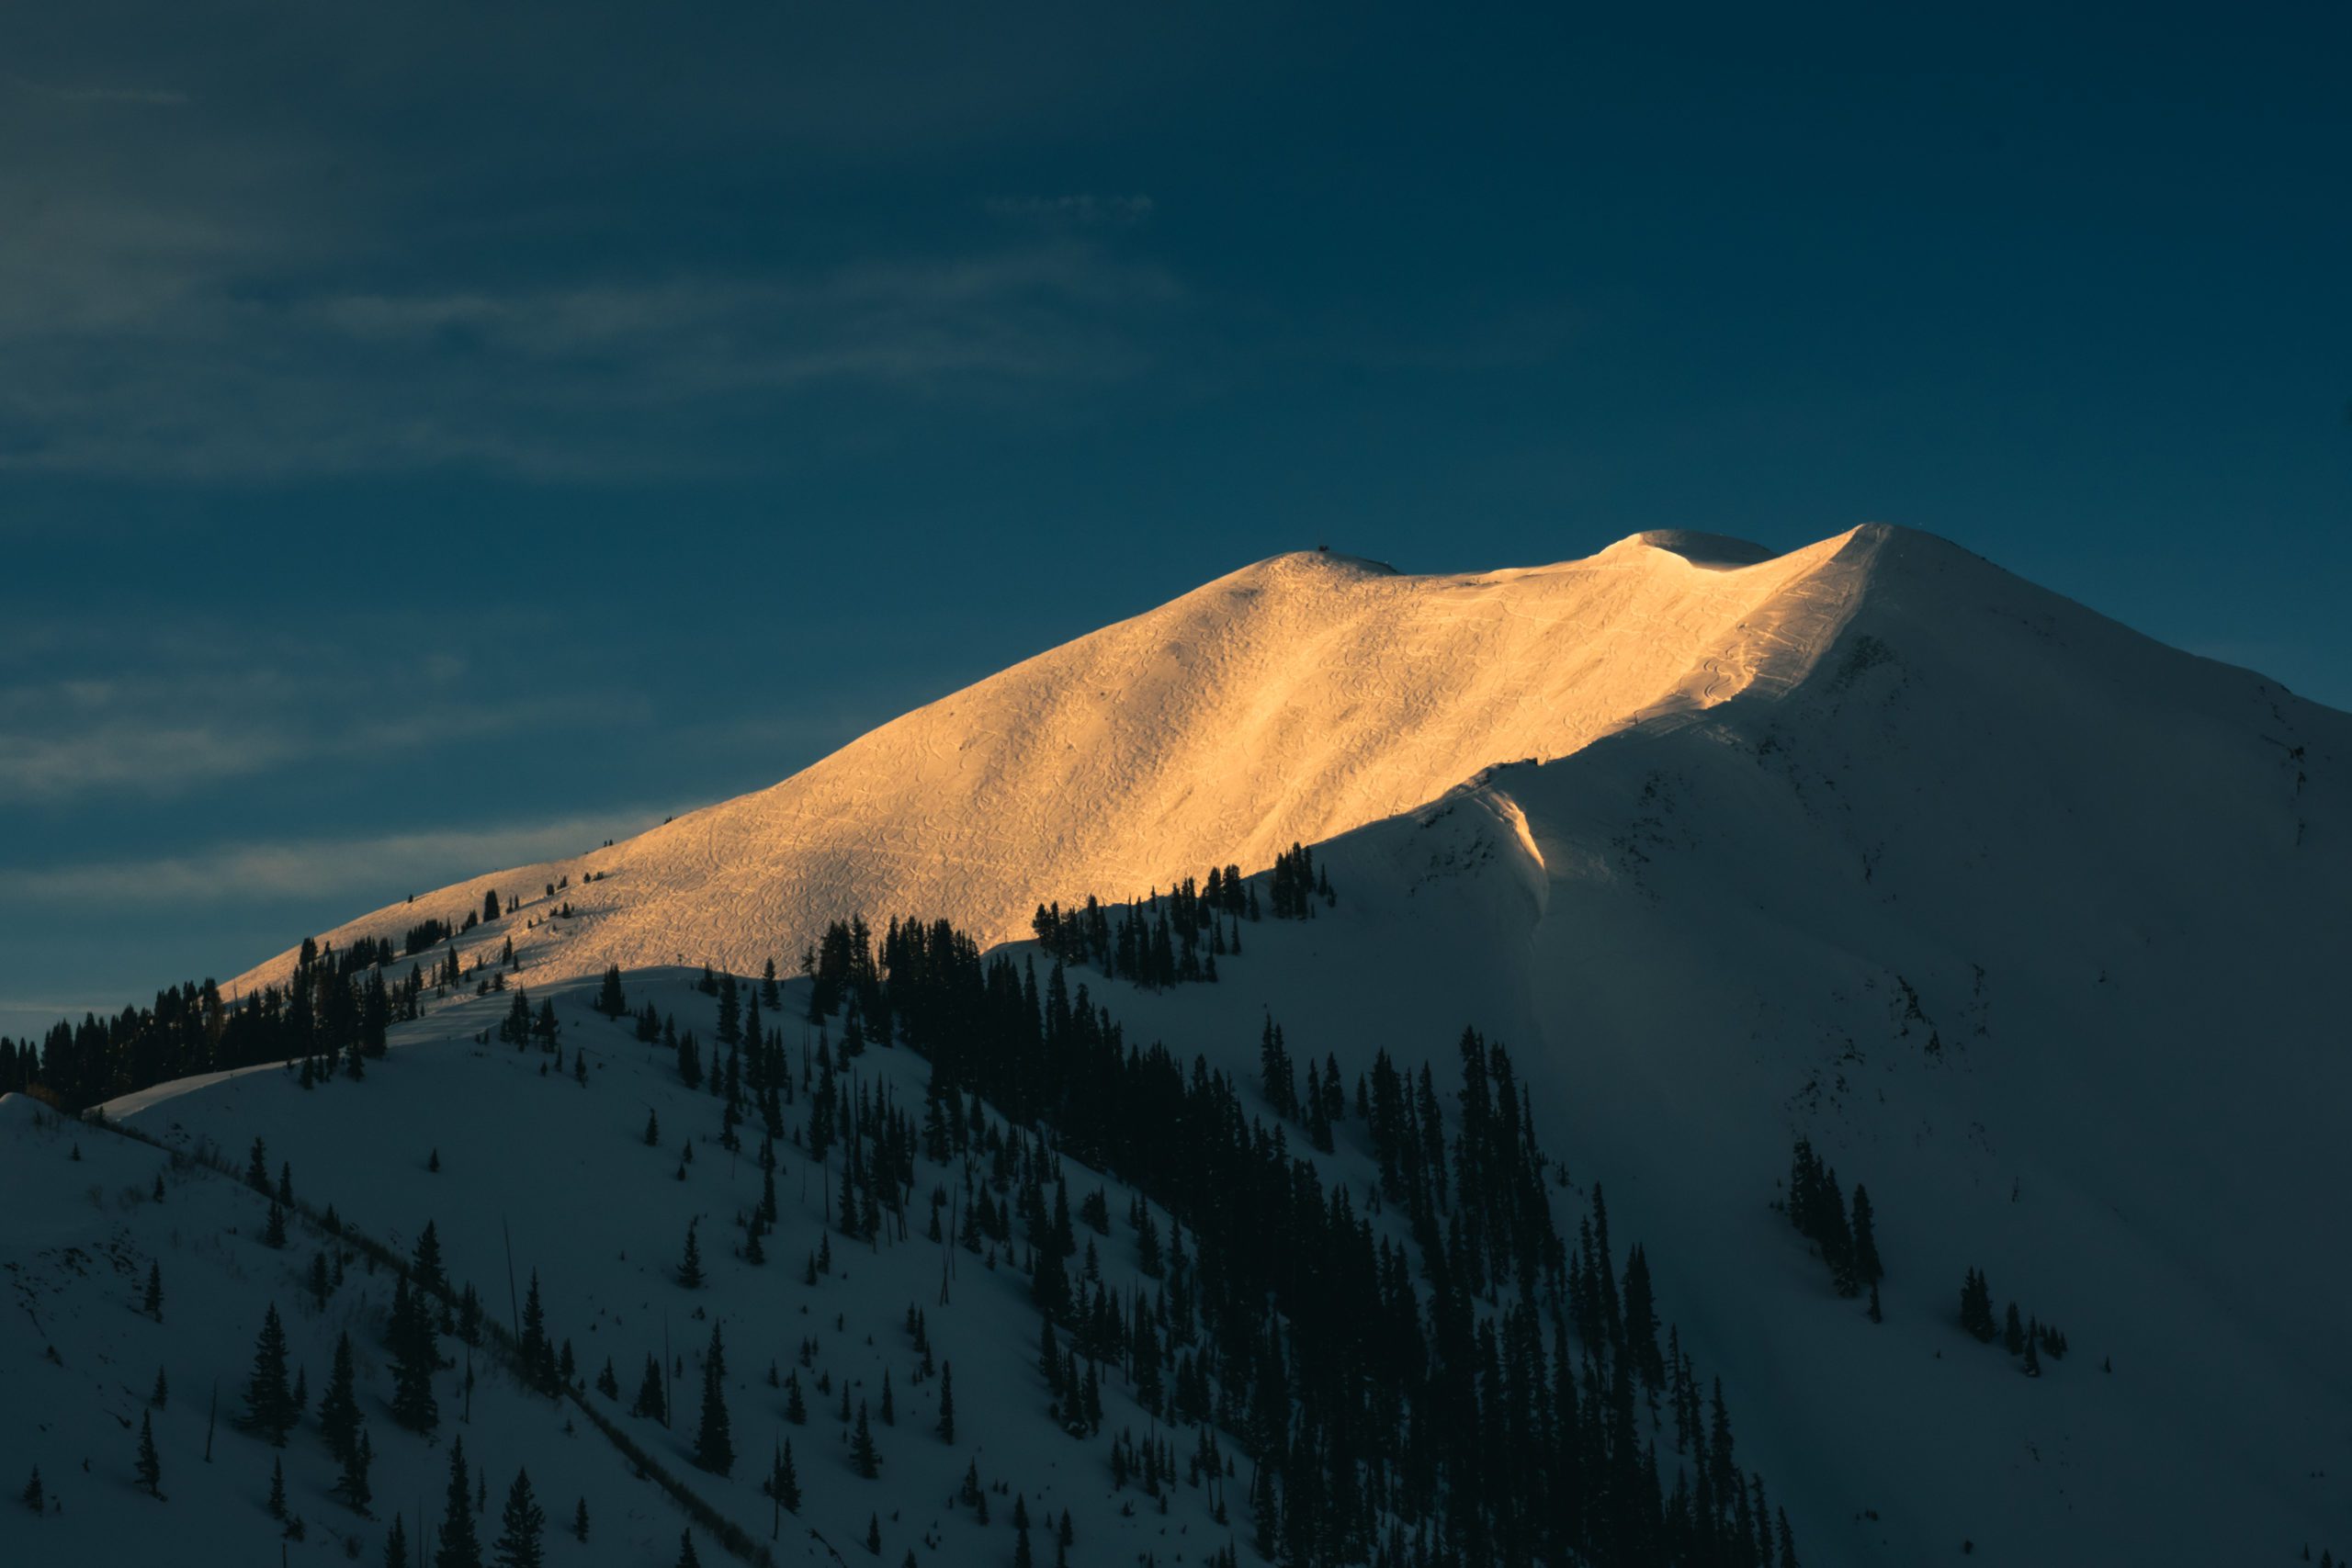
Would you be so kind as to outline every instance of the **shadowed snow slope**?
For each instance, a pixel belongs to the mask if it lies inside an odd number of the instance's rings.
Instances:
[[[2336,976],[2352,938],[2352,720],[2248,673],[2163,648],[1925,536],[1894,534],[1877,544],[1862,599],[1800,686],[1645,719],[1552,763],[1501,765],[1449,798],[1317,849],[1341,901],[1310,926],[1261,937],[1222,984],[1106,998],[1143,1038],[1231,1043],[1238,1073],[1268,1009],[1308,1060],[1333,1052],[1351,1080],[1374,1045],[1420,1053],[1472,1023],[1510,1042],[1550,1146],[1577,1180],[1603,1179],[1620,1237],[1645,1237],[1664,1313],[1721,1365],[1817,1562],[1924,1562],[1974,1543],[2003,1562],[2196,1562],[2286,1559],[2352,1538],[2352,1346],[2342,1327],[2352,1272],[2334,1209],[2352,1183],[2352,1050]],[[1877,1204],[1887,1322],[1871,1325],[1776,1213],[1798,1133]],[[2064,1327],[2075,1352],[2037,1381],[1955,1326],[1967,1269],[1985,1269],[1996,1300]]]
[[[752,973],[770,956],[786,964],[835,917],[917,909],[999,940],[1023,935],[1037,901],[1089,893],[1121,898],[1227,862],[1261,867],[1294,841],[1314,841],[1428,802],[1489,763],[1565,756],[1645,714],[1704,708],[1746,689],[1781,690],[1803,678],[1863,592],[1890,530],[1868,526],[1777,558],[1741,542],[1692,534],[1638,535],[1581,562],[1464,576],[1408,576],[1345,557],[1301,552],[1238,570],[1158,609],[1073,641],[889,723],[775,787],[684,816],[606,852],[488,875],[370,915],[326,935],[339,945],[480,908],[488,890],[533,899],[562,874],[575,918],[515,933],[560,972],[705,960]],[[237,990],[285,976],[290,953],[238,977]],[[610,879],[578,886],[589,869]]]
[[[1930,536],[1871,526],[1780,558],[1707,536],[1643,535],[1581,563],[1470,577],[1408,578],[1337,557],[1280,557],[1021,665],[885,727],[790,780],[579,860],[482,877],[330,932],[338,943],[523,892],[523,910],[460,940],[469,964],[514,936],[532,991],[607,964],[785,963],[833,916],[945,915],[991,939],[1018,936],[1041,898],[1130,894],[1230,860],[1255,873],[1293,839],[1313,842],[1340,895],[1312,921],[1256,923],[1217,982],[1150,992],[1084,974],[1136,1040],[1161,1039],[1254,1085],[1259,1027],[1271,1011],[1299,1055],[1357,1078],[1376,1051],[1442,1059],[1466,1023],[1510,1043],[1545,1143],[1578,1185],[1604,1180],[1620,1239],[1642,1238],[1680,1341],[1723,1378],[1813,1563],[1923,1562],[1976,1545],[2005,1563],[2283,1562],[2352,1540],[2351,1261],[2331,1207],[2352,1184],[2352,1061],[2335,976],[2352,942],[2352,721],[2248,672],[2168,649]],[[1799,1133],[1877,1204],[1886,1322],[1871,1325],[1773,1209]],[[2040,1380],[1955,1325],[1960,1281],[1969,1269],[2073,1342]],[[239,1080],[143,1114],[189,1117],[249,1089]],[[542,886],[568,874],[576,919],[546,920]],[[1340,1151],[1362,1176],[1363,1128],[1350,1116]]]

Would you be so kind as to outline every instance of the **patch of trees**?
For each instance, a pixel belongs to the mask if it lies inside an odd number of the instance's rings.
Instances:
[[[1785,1212],[1793,1226],[1815,1246],[1839,1295],[1849,1298],[1869,1292],[1874,1318],[1879,1312],[1877,1288],[1885,1273],[1875,1244],[1873,1209],[1864,1185],[1856,1183],[1849,1210],[1835,1169],[1820,1161],[1808,1139],[1800,1135],[1794,1143]]]
[[[560,1028],[551,1000],[543,1000],[536,1014],[532,1011],[526,991],[517,987],[507,1012],[499,1024],[498,1038],[502,1043],[514,1044],[520,1049],[536,1043],[543,1052],[555,1052]]]
[[[2009,1354],[2020,1360],[2020,1369],[2027,1376],[2041,1377],[2043,1359],[2063,1359],[2070,1347],[2063,1331],[2022,1312],[2014,1300],[2007,1303],[2005,1321],[1996,1324],[1989,1285],[1984,1273],[1973,1267],[1967,1270],[1961,1293],[1960,1324],[1963,1330],[1983,1344],[2000,1339]]]
[[[767,1025],[756,990],[731,1022],[723,1008],[721,1024],[735,1037],[722,1051],[715,1042],[706,1057],[701,1040],[692,1030],[680,1032],[674,1017],[662,1015],[650,1002],[632,1017],[636,1040],[672,1055],[681,1082],[689,1089],[707,1091],[720,1102],[720,1145],[731,1151],[741,1147],[739,1129],[756,1116],[769,1140],[785,1136],[784,1108],[796,1100],[794,1078],[780,1029]],[[650,1112],[645,1140],[650,1146],[660,1144],[659,1122]],[[692,1141],[682,1144],[682,1159],[692,1160]]]
[[[363,1077],[367,1060],[382,1057],[390,1025],[418,1017],[425,979],[413,964],[405,977],[388,981],[379,964],[352,968],[335,952],[305,941],[295,972],[287,982],[230,1003],[211,979],[159,991],[153,1008],[130,1008],[107,1020],[90,1014],[78,1025],[61,1020],[39,1043],[0,1039],[0,1092],[28,1092],[70,1112],[173,1078],[269,1062],[297,1062],[306,1086],[328,1082],[338,1073]],[[369,944],[380,957],[389,944]]]
[[[826,995],[931,1061],[921,1144],[933,1160],[964,1162],[963,1191],[933,1195],[934,1237],[1026,1262],[1042,1319],[1040,1361],[1057,1421],[1076,1437],[1100,1436],[1103,1380],[1120,1376],[1150,1415],[1192,1436],[1113,1438],[1114,1482],[1156,1495],[1182,1473],[1224,1475],[1226,1448],[1243,1455],[1259,1552],[1304,1568],[1370,1560],[1793,1565],[1793,1538],[1757,1477],[1739,1468],[1720,1384],[1704,1385],[1669,1325],[1663,1346],[1645,1250],[1615,1251],[1597,1187],[1572,1246],[1554,1227],[1545,1158],[1507,1050],[1466,1031],[1458,1043],[1463,1079],[1449,1118],[1428,1066],[1408,1077],[1383,1054],[1357,1098],[1382,1173],[1366,1207],[1291,1150],[1284,1127],[1252,1115],[1238,1085],[1197,1057],[1187,1066],[1160,1045],[1135,1046],[1060,963],[989,959],[947,923],[892,922],[876,953],[858,922],[835,927],[809,966]],[[872,1238],[910,1195],[914,1169],[903,1112],[870,1088],[854,1094],[820,1043],[806,1134],[815,1159],[841,1145],[840,1229]],[[1109,1171],[1147,1196],[1129,1214],[1148,1290],[1115,1290],[1073,1224],[1064,1156]],[[1309,1077],[1326,1121],[1350,1115],[1335,1066]]]
[[[1318,903],[1327,907],[1336,905],[1336,897],[1327,875],[1314,865],[1310,850],[1295,841],[1289,852],[1278,854],[1272,869],[1269,902],[1271,914],[1276,919],[1313,919]]]
[[[1317,871],[1308,850],[1295,844],[1277,858],[1270,880],[1270,897],[1261,905],[1257,879],[1244,878],[1237,865],[1210,868],[1204,882],[1188,876],[1163,895],[1155,887],[1144,900],[1123,906],[1105,906],[1092,894],[1065,909],[1058,902],[1040,905],[1032,919],[1033,933],[1054,959],[1066,965],[1080,965],[1151,988],[1216,979],[1216,959],[1242,952],[1241,923],[1263,919],[1312,919],[1317,902],[1327,907],[1337,901],[1326,874]]]
[[[439,919],[429,919],[410,928],[404,935],[402,945],[403,956],[419,954],[445,942],[456,934],[449,922]]]

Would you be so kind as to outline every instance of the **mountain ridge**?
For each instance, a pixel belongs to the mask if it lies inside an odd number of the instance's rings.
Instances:
[[[565,973],[657,963],[787,964],[829,919],[854,909],[926,909],[995,941],[1020,935],[1035,903],[1091,893],[1125,898],[1216,863],[1264,864],[1292,841],[1311,842],[1422,805],[1498,761],[1563,756],[1619,728],[1713,705],[1755,683],[1781,691],[1802,680],[1862,592],[1889,537],[1928,537],[1869,524],[1778,557],[1739,541],[1675,532],[1635,534],[1587,559],[1476,573],[1414,575],[1340,554],[1295,551],[1250,564],[1161,605],[1033,657],[879,727],[776,785],[689,813],[605,851],[476,876],[321,933],[339,946],[361,937],[394,938],[424,918],[460,918],[492,891],[543,906],[545,886],[568,878],[572,918],[516,933]],[[237,994],[284,977],[295,959],[290,948],[229,982]],[[729,905],[727,931],[697,930],[694,900]]]

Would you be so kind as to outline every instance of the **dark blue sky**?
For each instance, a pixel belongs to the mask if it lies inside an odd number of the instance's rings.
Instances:
[[[904,707],[1264,554],[1319,542],[1426,571],[1565,559],[1645,526],[1696,526],[1788,547],[1873,519],[1935,530],[2154,635],[2352,706],[2342,604],[2352,584],[2352,11],[2335,2],[2194,10],[1623,7],[1606,15],[1448,8],[743,6],[164,5],[12,7],[0,48],[0,1032],[240,967],[322,924],[476,867],[569,848],[782,776]]]

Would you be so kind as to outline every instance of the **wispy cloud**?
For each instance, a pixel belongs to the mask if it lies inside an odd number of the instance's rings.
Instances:
[[[379,892],[405,879],[420,891],[476,872],[572,856],[659,821],[661,811],[629,807],[543,821],[371,836],[225,844],[181,855],[0,871],[0,899],[29,906],[108,906],[156,902],[198,905]]]
[[[240,299],[228,284],[194,290],[137,279],[96,302],[33,321],[0,314],[0,344],[13,367],[0,396],[0,469],[133,472],[201,478],[365,472],[461,463],[546,479],[668,471],[685,459],[662,440],[698,410],[831,389],[938,395],[984,394],[994,387],[1088,386],[1129,376],[1147,363],[1127,318],[1167,306],[1181,291],[1165,272],[1076,243],[1055,243],[976,257],[864,264],[802,277],[700,276],[504,291],[330,292],[272,299]]]
[[[461,655],[445,652],[421,661],[423,679],[396,678],[341,654],[266,646],[238,649],[243,662],[223,662],[221,647],[188,627],[165,626],[141,638],[119,638],[114,652],[141,660],[129,670],[78,673],[0,688],[0,804],[56,803],[105,794],[165,797],[224,781],[256,776],[305,761],[369,760],[486,738],[508,737],[590,722],[605,727],[646,717],[643,700],[627,692],[555,694],[492,698],[471,695],[458,685],[467,664]],[[70,647],[48,653],[51,660],[87,657],[87,649]]]
[[[129,788],[158,793],[264,771],[287,760],[293,750],[284,737],[256,730],[231,731],[206,726],[149,726],[141,724],[107,724],[72,734],[49,736],[0,731],[0,802],[60,799],[95,790]]]

